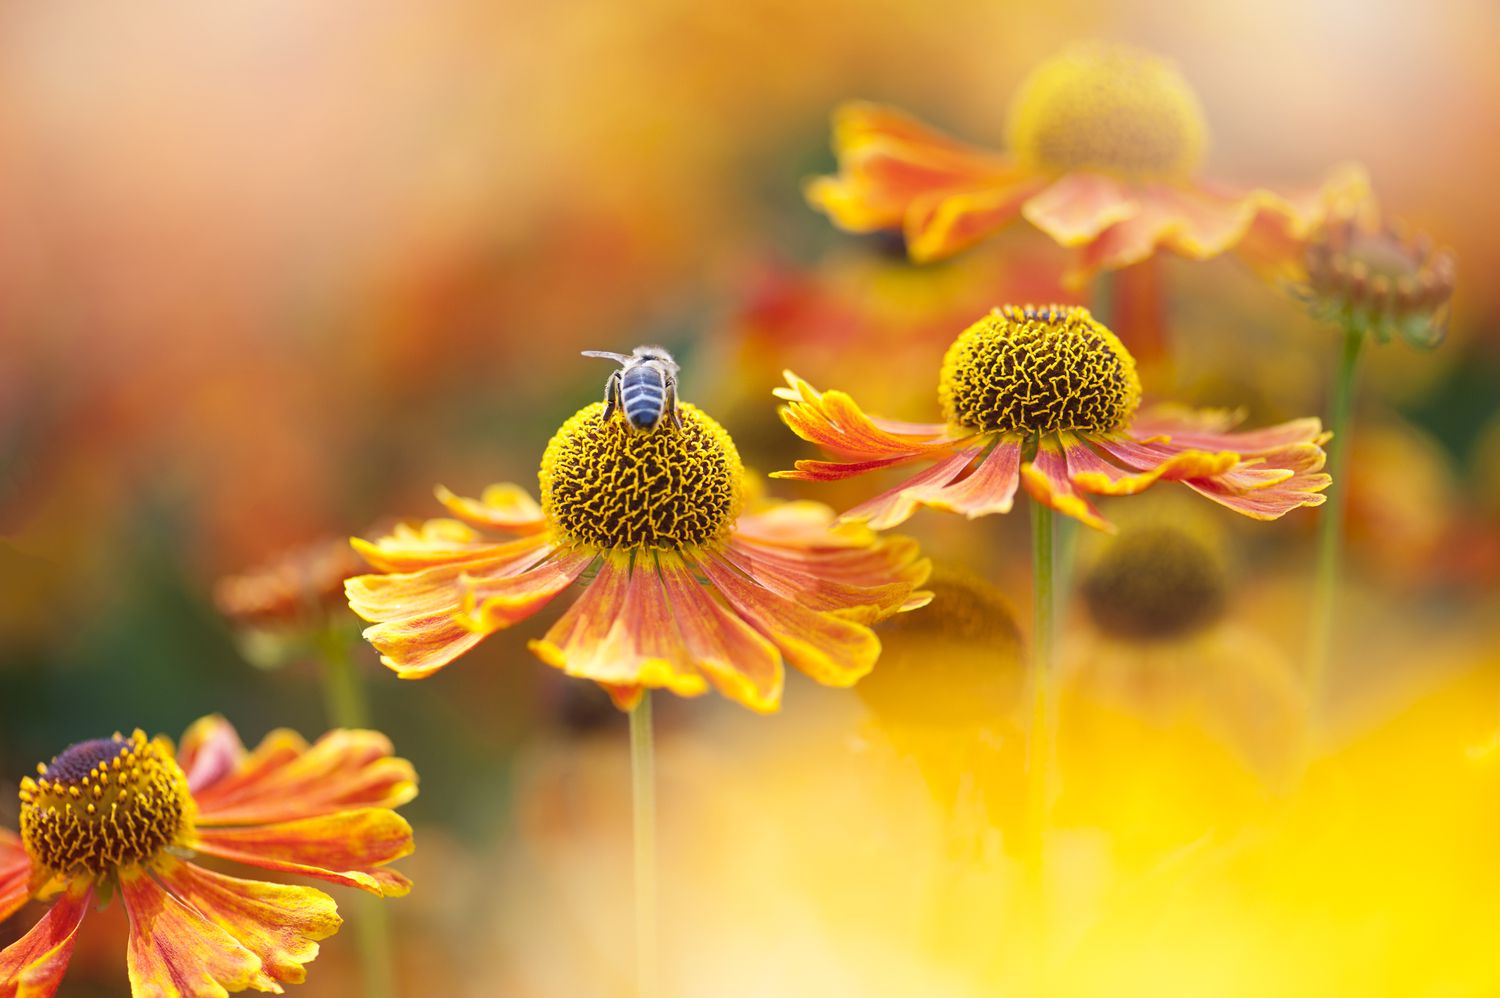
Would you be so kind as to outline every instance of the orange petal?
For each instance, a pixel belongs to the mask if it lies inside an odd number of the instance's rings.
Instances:
[[[706,674],[723,695],[755,711],[768,714],[779,708],[784,681],[784,671],[780,654],[775,647],[729,609],[709,595],[706,589],[679,558],[664,561],[661,571],[671,605],[677,609],[677,620],[685,648],[695,665]]]
[[[817,178],[806,184],[805,195],[812,206],[828,214],[835,224],[849,231],[864,232],[900,227],[913,200],[926,193],[986,188],[998,178],[1011,177],[1016,169],[1006,158],[968,146],[895,109],[866,102],[849,102],[836,109],[834,116],[834,149],[840,165],[838,176]]]
[[[1075,172],[1064,175],[1024,203],[1022,213],[1025,218],[1063,247],[1073,247],[1090,242],[1109,227],[1132,217],[1140,210],[1132,189],[1114,178],[1091,172]]]
[[[618,687],[663,687],[685,697],[706,693],[708,685],[687,654],[658,569],[655,555],[645,551],[635,555],[616,553],[607,556],[585,594],[542,640],[531,642],[531,648],[541,659],[571,675]]]
[[[947,484],[936,483],[906,489],[904,498],[933,508],[961,514],[971,519],[986,515],[1010,512],[1018,486],[1022,444],[1019,439],[1002,436],[987,456],[963,478]]]
[[[742,575],[727,563],[715,557],[707,557],[696,563],[699,569],[743,619],[779,648],[788,661],[818,682],[832,686],[850,686],[870,671],[879,655],[880,644],[873,632],[866,626],[828,614],[815,612],[767,589]]]
[[[207,854],[268,869],[309,876],[387,896],[398,896],[409,891],[409,880],[382,866],[413,852],[412,832],[408,823],[392,810],[377,808],[363,808],[304,819],[254,827],[198,828],[190,847]]]
[[[460,579],[463,611],[458,618],[461,625],[479,634],[486,635],[508,627],[534,614],[574,582],[596,557],[592,550],[563,552],[523,572],[500,575],[469,574]]]
[[[520,486],[507,483],[489,485],[478,499],[460,497],[442,485],[436,486],[434,491],[437,499],[456,517],[473,526],[515,533],[535,533],[545,529],[545,520],[540,505]]]
[[[927,455],[939,456],[971,437],[953,437],[944,424],[902,424],[879,421],[867,415],[849,395],[838,391],[820,392],[788,370],[785,375],[790,387],[776,390],[775,394],[789,403],[780,410],[783,420],[797,435],[848,461],[885,464]]]
[[[434,564],[449,564],[467,557],[478,557],[488,548],[500,546],[466,524],[454,519],[430,519],[418,526],[402,523],[397,524],[390,533],[373,541],[351,537],[351,545],[373,567],[384,572],[407,572],[419,570]]]
[[[451,611],[377,624],[364,630],[363,637],[381,653],[381,662],[403,679],[421,679],[439,671],[483,640],[488,635],[475,632],[464,626]]]
[[[1096,508],[1076,491],[1069,477],[1066,460],[1055,438],[1045,438],[1041,443],[1034,459],[1021,468],[1022,483],[1032,498],[1056,510],[1097,529],[1113,532],[1115,528],[1102,517]]]
[[[914,513],[920,504],[918,497],[953,483],[981,452],[981,447],[971,447],[950,455],[931,467],[896,486],[846,511],[842,516],[849,521],[862,521],[874,530],[884,530],[902,523]]]
[[[1237,256],[1265,279],[1275,281],[1296,281],[1305,278],[1304,255],[1307,238],[1328,220],[1356,218],[1373,219],[1378,213],[1368,173],[1359,164],[1346,163],[1333,167],[1318,188],[1293,192],[1281,198],[1280,210],[1265,210],[1258,214],[1236,249]]]
[[[130,927],[127,962],[133,995],[182,996],[218,995],[249,988],[280,993],[281,987],[266,974],[260,958],[194,908],[168,892],[137,866],[121,870],[118,886],[129,917]]]
[[[1145,444],[1131,440],[1102,438],[1094,443],[1126,467],[1122,468],[1109,463],[1071,435],[1064,435],[1068,469],[1072,481],[1078,488],[1097,494],[1116,496],[1137,494],[1162,479],[1179,481],[1221,475],[1241,464],[1241,455],[1231,451],[1209,452],[1160,444]]]
[[[317,941],[332,936],[342,924],[333,899],[315,888],[237,879],[167,857],[155,864],[154,871],[171,893],[228,933],[261,961],[265,971],[279,982],[302,983],[306,976],[305,965],[315,959],[320,951]]]
[[[25,904],[30,895],[29,883],[31,874],[31,862],[19,837],[7,830],[0,829],[0,921],[4,920]]]
[[[215,714],[204,717],[195,722],[184,735],[176,754],[178,764],[188,776],[189,787],[197,798],[202,791],[227,776],[244,763],[247,753],[235,729],[223,716]]]
[[[417,571],[357,576],[345,581],[345,590],[351,609],[363,619],[373,622],[383,622],[446,610],[455,610],[460,605],[462,592],[459,581],[463,576],[503,578],[527,571],[549,555],[554,548],[546,537],[535,536],[477,549],[460,549],[446,562],[431,562]]]
[[[77,931],[92,901],[92,887],[71,887],[26,934],[0,952],[0,998],[49,998],[57,989],[70,961]]]
[[[812,610],[836,613],[861,623],[873,624],[897,612],[930,571],[930,563],[917,559],[917,545],[912,541],[899,537],[888,544],[874,543],[872,552],[788,552],[732,541],[721,557],[761,585]]]
[[[417,791],[415,770],[407,760],[393,757],[393,747],[386,736],[372,730],[338,730],[328,732],[309,748],[290,756],[277,752],[275,766],[258,765],[244,779],[227,780],[196,793],[200,825],[266,823],[291,820],[357,807],[397,807],[415,798]],[[281,742],[285,735],[275,732],[267,740]]]
[[[985,187],[953,191],[936,191],[922,195],[913,200],[905,215],[903,230],[909,258],[916,263],[935,262],[954,255],[992,235],[1015,219],[1026,202],[1034,196],[1042,182],[1024,173],[996,177]]]

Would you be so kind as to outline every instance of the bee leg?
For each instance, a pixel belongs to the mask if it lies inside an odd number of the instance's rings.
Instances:
[[[605,408],[602,418],[602,422],[607,422],[620,407],[621,403],[622,380],[620,371],[615,371],[611,375],[606,384],[604,396]]]
[[[665,380],[665,404],[670,414],[674,428],[681,430],[683,424],[679,411],[675,378],[669,375]]]

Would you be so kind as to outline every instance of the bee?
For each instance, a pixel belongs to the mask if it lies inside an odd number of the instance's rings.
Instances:
[[[680,429],[682,424],[677,405],[676,376],[680,369],[669,353],[662,347],[647,345],[637,347],[631,355],[602,351],[583,351],[584,356],[605,358],[619,362],[623,366],[612,373],[606,385],[604,399],[606,406],[603,419],[607,420],[618,410],[622,411],[630,427],[645,432],[653,431],[668,413],[673,425]]]

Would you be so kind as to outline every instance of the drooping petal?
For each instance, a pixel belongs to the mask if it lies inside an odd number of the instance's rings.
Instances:
[[[930,191],[914,198],[905,215],[903,230],[909,258],[915,263],[931,263],[948,258],[992,235],[1013,221],[1045,182],[1022,171],[1016,170],[994,177],[986,186],[967,189]]]
[[[1203,480],[1188,480],[1185,484],[1206,497],[1253,519],[1273,520],[1296,508],[1320,506],[1327,498],[1323,493],[1331,483],[1331,477],[1321,471],[1326,458],[1322,448],[1311,444],[1287,449],[1265,459],[1269,465],[1274,459],[1278,466],[1291,471],[1291,476],[1272,484],[1250,489],[1237,489],[1224,478]]]
[[[127,962],[133,995],[166,998],[195,998],[199,996],[219,996],[249,988],[277,993],[284,991],[264,970],[261,959],[218,925],[166,890],[137,866],[120,872],[119,888],[130,922]]]
[[[234,727],[220,714],[205,716],[195,722],[184,735],[176,755],[177,762],[187,775],[189,788],[198,800],[200,793],[226,777],[240,766],[247,756],[246,750]]]
[[[1139,210],[1133,188],[1107,175],[1079,170],[1064,175],[1025,202],[1022,212],[1026,219],[1062,246],[1073,247],[1088,243],[1111,226],[1135,216]]]
[[[363,808],[292,821],[249,827],[199,827],[187,845],[203,853],[259,867],[321,879],[387,896],[400,896],[410,889],[410,881],[384,865],[413,852],[412,828],[399,814],[384,808]]]
[[[1110,455],[1118,464],[1109,463],[1076,438],[1065,435],[1065,449],[1070,476],[1076,487],[1092,493],[1113,496],[1132,495],[1143,491],[1159,480],[1182,480],[1211,477],[1229,472],[1241,463],[1240,454],[1233,452],[1211,452],[1106,437],[1095,441],[1096,445]]]
[[[31,871],[31,861],[18,836],[8,830],[0,829],[0,921],[4,920],[25,904],[30,895],[29,886]]]
[[[501,575],[466,574],[459,580],[463,611],[459,619],[463,626],[484,636],[506,628],[534,614],[570,585],[595,558],[594,552],[586,550],[564,551],[526,571]]]
[[[171,893],[221,928],[262,961],[265,973],[283,983],[302,983],[306,977],[305,965],[315,959],[319,952],[318,941],[334,935],[342,922],[332,897],[312,887],[268,883],[230,877],[167,856],[155,863],[154,871]]]
[[[398,807],[416,797],[416,773],[409,761],[395,757],[388,737],[376,731],[343,729],[329,732],[308,748],[291,732],[273,732],[253,756],[259,763],[194,794],[199,808],[198,823],[202,826],[286,821],[357,807]],[[283,751],[288,744],[296,747],[293,753]]]
[[[789,403],[780,410],[784,422],[800,437],[859,467],[857,473],[925,456],[936,457],[971,439],[973,434],[956,435],[944,424],[915,424],[878,421],[866,414],[850,396],[840,391],[820,392],[788,370],[785,375],[790,387],[775,390],[775,395]],[[826,462],[798,462],[798,472],[779,472],[775,477],[816,477],[808,473]]]
[[[685,649],[695,665],[710,679],[722,694],[757,712],[768,713],[778,710],[784,682],[784,671],[780,654],[774,646],[719,601],[713,598],[679,558],[663,559],[661,570],[669,602],[678,609],[677,620]]]
[[[418,679],[427,677],[440,670],[482,641],[488,635],[471,630],[460,623],[454,611],[429,614],[379,624],[363,630],[363,637],[381,653],[381,662],[403,679]]]
[[[418,526],[400,522],[387,534],[372,541],[357,537],[351,539],[351,544],[372,567],[384,572],[413,572],[430,566],[451,564],[465,559],[481,557],[488,549],[499,548],[511,542],[497,542],[487,539],[472,527],[455,519],[429,519]]]
[[[804,190],[809,203],[828,214],[837,225],[849,231],[864,232],[901,228],[913,201],[925,194],[983,190],[1015,175],[1015,167],[1008,159],[963,144],[895,109],[867,102],[848,102],[834,112],[834,147],[839,163],[839,175],[812,179]]]
[[[570,675],[617,687],[666,688],[679,695],[694,696],[707,692],[707,683],[688,656],[653,553],[641,552],[634,554],[615,552],[606,557],[587,591],[541,640],[530,642],[534,654]]]
[[[1022,445],[1020,438],[1001,436],[988,454],[965,477],[944,485],[926,485],[905,491],[905,498],[933,508],[961,514],[971,519],[981,516],[1010,512],[1019,483]]]
[[[1175,444],[1203,449],[1231,450],[1244,454],[1259,454],[1290,445],[1327,442],[1328,436],[1322,429],[1321,421],[1315,417],[1297,419],[1254,430],[1232,430],[1238,415],[1212,409],[1201,413],[1179,407],[1156,407],[1141,414],[1131,425],[1131,434],[1137,436],[1163,437]]]
[[[77,931],[92,902],[92,888],[86,885],[71,887],[26,934],[0,952],[0,998],[48,998],[55,993],[65,973],[72,954]]]
[[[527,534],[540,532],[546,527],[541,507],[526,490],[514,484],[504,483],[487,486],[478,500],[459,496],[440,484],[434,491],[436,498],[456,517],[473,526],[506,532]]]
[[[948,485],[956,479],[982,451],[979,446],[958,451],[904,482],[846,511],[842,516],[848,520],[865,522],[871,529],[884,530],[902,523],[914,513],[920,504],[920,500],[912,497],[913,492],[919,496]]]
[[[541,562],[554,550],[552,545],[545,537],[526,537],[513,541],[477,549],[459,549],[446,561],[437,561],[435,553],[426,566],[416,571],[358,576],[346,580],[345,589],[351,608],[365,620],[377,622],[457,607],[458,580],[463,576],[501,578],[524,572]]]
[[[817,613],[762,586],[740,574],[734,567],[710,554],[697,562],[697,567],[743,619],[779,648],[787,660],[818,682],[832,686],[849,686],[869,672],[878,657],[880,645],[874,633],[866,626],[825,613]]]
[[[1115,528],[1102,517],[1098,511],[1074,486],[1070,477],[1066,459],[1056,438],[1043,438],[1034,459],[1021,467],[1022,483],[1031,497],[1055,510],[1098,529],[1113,532]]]

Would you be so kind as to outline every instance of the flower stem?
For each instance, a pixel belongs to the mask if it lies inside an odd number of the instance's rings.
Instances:
[[[1317,558],[1308,666],[1309,705],[1315,716],[1320,713],[1325,696],[1329,658],[1336,616],[1347,489],[1346,473],[1351,433],[1351,414],[1357,364],[1365,338],[1365,331],[1353,321],[1345,321],[1342,353],[1334,384],[1328,427],[1333,435],[1328,446],[1327,468],[1332,479],[1319,523]]]
[[[630,734],[634,836],[637,998],[655,998],[659,994],[658,962],[655,790],[655,769],[651,693],[645,689],[639,702],[630,712]]]
[[[319,660],[325,711],[331,727],[361,729],[370,727],[369,708],[356,666],[350,654],[348,641],[337,624],[329,624],[322,633]],[[395,998],[397,991],[389,913],[381,899],[360,892],[353,900],[356,943],[359,954],[364,995],[368,998]]]
[[[1027,829],[1030,854],[1040,878],[1045,867],[1046,842],[1053,787],[1056,747],[1055,673],[1053,659],[1054,619],[1053,510],[1038,500],[1031,503],[1033,531],[1033,583],[1034,617],[1031,671],[1031,714],[1027,751]]]

